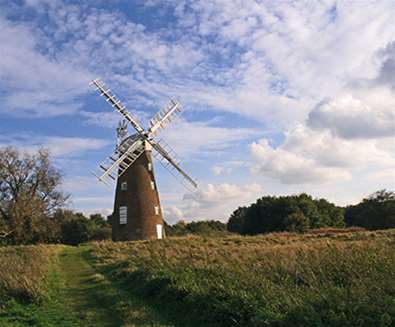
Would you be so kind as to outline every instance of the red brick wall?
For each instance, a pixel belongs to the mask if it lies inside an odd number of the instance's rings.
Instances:
[[[161,223],[164,235],[163,216],[156,184],[154,174],[151,155],[151,151],[145,151],[118,179],[116,189],[113,215],[112,220],[112,224],[113,240],[124,240],[157,239],[156,225]],[[127,224],[119,224],[119,206],[127,206]],[[127,191],[121,191],[121,184],[127,181]],[[155,206],[159,207],[159,214],[155,215]],[[155,189],[152,191],[151,181],[155,182]],[[148,168],[148,163],[151,163],[152,167],[150,172]]]

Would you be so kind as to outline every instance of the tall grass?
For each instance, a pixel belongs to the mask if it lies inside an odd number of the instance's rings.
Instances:
[[[14,246],[0,247],[0,300],[4,301],[8,298],[12,298],[24,301],[38,301],[45,296],[47,289],[46,277],[53,255],[62,247],[54,245],[33,245],[31,246]]]
[[[395,231],[338,233],[330,230],[302,235],[282,233],[256,237],[235,237],[213,238],[196,237],[167,239],[162,241],[143,241],[119,243],[108,242],[94,243],[92,254],[104,267],[111,268],[114,277],[129,282],[134,291],[148,298],[155,298],[166,307],[180,314],[187,314],[192,317],[197,325],[208,326],[395,326]]]

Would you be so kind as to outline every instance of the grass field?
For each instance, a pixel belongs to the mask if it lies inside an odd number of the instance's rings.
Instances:
[[[292,234],[273,234],[258,237],[192,238],[167,239],[161,242],[136,242],[116,243],[110,242],[94,243],[92,254],[115,278],[125,281],[133,293],[148,299],[155,299],[156,304],[169,312],[173,312],[175,318],[187,325],[206,326],[395,326],[395,230],[378,232],[353,232],[349,233],[325,232],[300,235]]]
[[[36,246],[28,246],[0,247],[0,298],[3,302],[8,298],[17,298],[24,301],[38,301],[43,299],[47,293],[48,289],[48,282],[47,277],[51,262],[55,255],[63,247],[59,246],[41,245]]]
[[[343,232],[328,230],[301,235],[285,233],[254,237],[196,237],[176,238],[159,241],[142,241],[118,243],[108,242],[91,243],[78,247],[56,246],[28,246],[0,248],[0,326],[179,326],[395,326],[395,230],[371,232]]]

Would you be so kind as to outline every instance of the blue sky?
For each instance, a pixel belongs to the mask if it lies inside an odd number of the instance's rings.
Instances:
[[[233,210],[262,196],[307,192],[316,197],[325,197],[339,204],[355,203],[365,196],[381,188],[395,189],[395,117],[395,3],[391,1],[187,1],[134,0],[93,1],[25,0],[21,1],[0,1],[0,95],[2,102],[0,110],[0,145],[14,145],[22,151],[33,152],[41,145],[50,148],[56,164],[64,174],[64,189],[72,195],[70,207],[88,213],[98,212],[109,214],[112,208],[114,190],[98,183],[90,173],[114,148],[118,114],[88,86],[90,80],[100,76],[144,126],[153,115],[173,97],[182,102],[183,114],[179,122],[169,126],[161,135],[181,156],[184,168],[199,180],[199,189],[193,194],[188,193],[165,171],[156,164],[157,180],[166,219],[172,223],[180,219],[227,219]]]

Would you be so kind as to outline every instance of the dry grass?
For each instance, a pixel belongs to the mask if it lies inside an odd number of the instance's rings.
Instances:
[[[47,274],[52,258],[62,247],[53,245],[35,245],[33,246],[14,246],[0,247],[0,299],[4,299],[7,297],[12,297],[20,300],[33,301],[39,300],[45,295],[47,290],[46,279]]]
[[[278,233],[255,237],[234,237],[212,238],[198,237],[176,238],[159,241],[143,241],[119,243],[107,242],[94,243],[92,254],[106,267],[112,267],[113,275],[139,285],[138,290],[144,295],[161,299],[180,313],[184,310],[205,325],[229,326],[234,325],[250,326],[283,325],[291,326],[314,325],[370,326],[379,324],[385,326],[395,324],[395,230],[368,232],[361,231],[339,232],[332,230],[322,230],[304,234]]]

